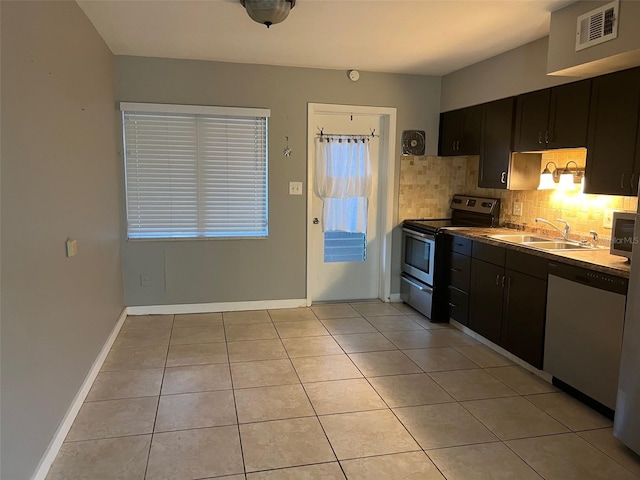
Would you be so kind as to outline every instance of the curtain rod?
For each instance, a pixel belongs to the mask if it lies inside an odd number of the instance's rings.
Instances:
[[[348,141],[353,140],[363,140],[370,138],[378,137],[380,136],[375,134],[375,129],[371,129],[371,134],[354,134],[332,133],[325,133],[322,127],[317,135],[321,140],[321,142],[324,138],[335,137],[342,137],[338,139],[341,141],[341,138],[347,137]]]

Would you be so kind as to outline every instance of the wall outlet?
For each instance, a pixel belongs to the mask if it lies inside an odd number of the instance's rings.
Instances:
[[[140,286],[143,287],[150,287],[151,285],[151,275],[147,274],[141,274],[140,277]]]
[[[289,182],[289,195],[301,195],[303,194],[302,190],[303,184],[302,182]]]
[[[522,211],[523,207],[522,202],[516,201],[514,201],[513,206],[513,215],[516,216],[522,216]]]
[[[610,229],[612,228],[613,214],[613,210],[605,210],[604,212],[603,223],[603,227],[606,228]]]
[[[74,239],[68,238],[66,241],[66,256],[68,257],[72,257],[76,255],[77,253],[77,241]]]

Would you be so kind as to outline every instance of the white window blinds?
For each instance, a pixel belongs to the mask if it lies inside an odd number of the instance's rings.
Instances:
[[[267,205],[268,170],[267,165],[267,126],[268,110],[257,109],[122,103],[123,117],[128,231],[128,237],[134,239],[220,237],[263,237],[268,235]]]

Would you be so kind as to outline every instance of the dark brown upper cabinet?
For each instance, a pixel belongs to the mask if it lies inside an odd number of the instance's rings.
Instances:
[[[508,98],[487,103],[483,105],[481,136],[480,161],[478,180],[478,186],[482,188],[493,188],[506,189],[508,185],[508,180],[511,152],[515,103],[515,97]]]
[[[439,156],[457,156],[478,155],[480,152],[480,138],[482,111],[482,105],[475,106],[451,111],[440,114],[439,149]]]
[[[638,195],[638,181],[640,177],[640,143],[639,124],[640,104],[640,67],[595,78],[593,82],[588,136],[585,184],[585,192],[595,194]]]
[[[591,85],[590,79],[520,95],[517,97],[516,114],[516,122],[514,136],[514,150],[519,152],[540,151],[552,149],[585,147],[587,143],[588,120]]]

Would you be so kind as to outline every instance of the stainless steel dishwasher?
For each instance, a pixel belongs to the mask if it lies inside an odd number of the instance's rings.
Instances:
[[[621,352],[626,297],[628,279],[564,264],[550,263],[549,267],[544,357],[544,370],[554,376],[554,378],[612,410],[615,409]]]

